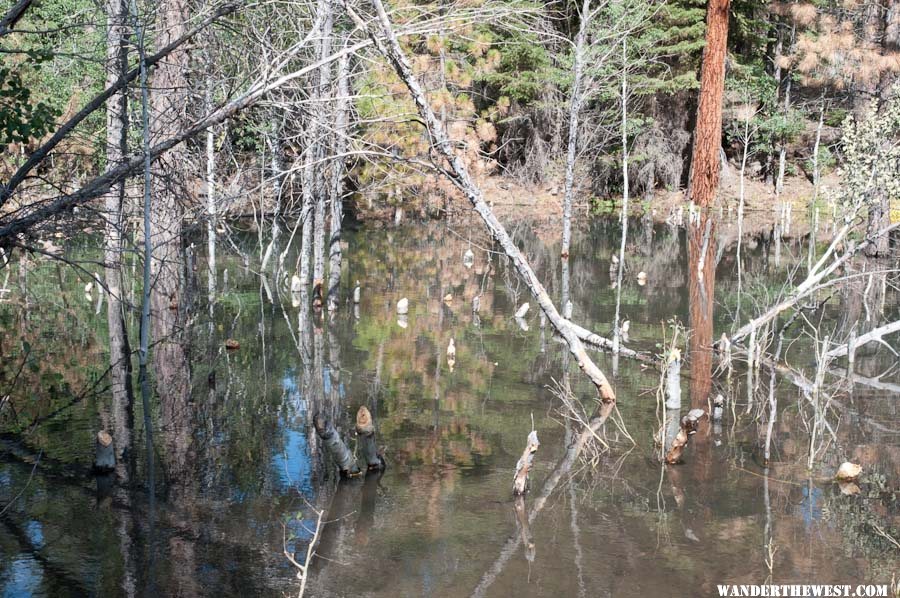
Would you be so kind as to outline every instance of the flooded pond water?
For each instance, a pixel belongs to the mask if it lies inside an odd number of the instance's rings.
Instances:
[[[191,399],[177,406],[177,424],[166,425],[159,399],[154,398],[155,474],[151,493],[146,467],[144,417],[139,400],[132,406],[113,405],[108,391],[105,308],[97,288],[86,294],[87,274],[34,256],[0,271],[7,290],[0,305],[0,396],[9,395],[0,414],[0,588],[3,596],[128,595],[289,595],[300,590],[295,570],[283,555],[284,548],[302,555],[316,521],[310,505],[328,509],[307,592],[315,596],[713,596],[720,583],[890,583],[900,555],[888,536],[900,538],[900,372],[890,348],[875,343],[860,350],[849,382],[840,358],[828,368],[820,396],[814,399],[790,376],[759,366],[748,391],[745,361],[738,357],[730,378],[681,335],[683,413],[721,393],[727,402],[721,423],[703,423],[678,465],[661,467],[653,440],[660,426],[659,367],[593,353],[615,387],[623,430],[610,420],[603,431],[610,449],[577,460],[564,476],[553,476],[573,436],[553,387],[567,376],[588,411],[595,394],[541,319],[527,289],[473,221],[448,221],[347,232],[342,304],[337,312],[299,317],[285,280],[264,281],[246,264],[259,264],[256,236],[236,234],[220,251],[218,299],[210,309],[200,300],[190,330]],[[691,250],[685,230],[638,220],[630,228],[620,312],[630,323],[628,346],[658,353],[677,320],[697,339],[715,338],[756,314],[807,268],[808,241],[759,235],[743,240],[739,283],[734,236],[723,226],[709,253],[715,295],[707,331],[697,330],[697,298],[689,291]],[[872,270],[833,288],[828,302],[803,312],[808,324],[792,326],[784,337],[783,361],[812,381],[816,374],[814,329],[833,338],[900,318],[898,282],[861,260],[851,268]],[[621,239],[617,221],[600,221],[576,234],[568,271],[574,321],[603,335],[611,335],[617,294],[610,265]],[[372,410],[388,468],[384,473],[336,485],[310,421],[322,409],[348,430],[360,404]],[[523,222],[510,230],[556,301],[564,291],[557,230],[552,225]],[[107,428],[127,450],[113,479],[95,478],[90,472],[96,431]],[[519,504],[510,496],[513,471],[533,424],[540,438],[529,495]],[[831,480],[843,460],[862,464],[865,474],[855,495]],[[778,404],[769,467],[763,467],[770,384]],[[97,256],[98,239],[65,249],[72,258]],[[205,268],[199,255],[195,287],[205,294]],[[362,285],[358,308],[347,300],[357,279]],[[395,305],[405,296],[410,314],[399,322]],[[457,351],[454,368],[447,365],[446,348],[452,338]],[[532,307],[520,323],[513,315],[526,300]],[[470,269],[462,263],[467,248],[476,256]],[[229,337],[241,345],[235,352],[223,349]]]

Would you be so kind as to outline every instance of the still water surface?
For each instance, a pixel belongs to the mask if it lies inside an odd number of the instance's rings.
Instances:
[[[889,583],[900,553],[875,527],[897,538],[900,531],[900,375],[893,356],[885,347],[868,347],[857,356],[855,384],[847,384],[837,360],[826,377],[827,427],[816,442],[813,469],[807,468],[814,408],[797,384],[778,374],[773,386],[778,406],[770,467],[762,467],[770,378],[763,366],[756,391],[747,393],[745,364],[739,360],[730,381],[725,373],[704,374],[684,338],[683,413],[720,393],[728,399],[724,420],[694,435],[680,466],[660,467],[653,439],[659,425],[658,368],[597,353],[596,362],[613,380],[627,434],[609,421],[604,432],[611,448],[590,461],[581,458],[555,486],[546,486],[573,433],[551,388],[568,374],[576,394],[590,412],[592,392],[541,319],[525,287],[473,222],[452,221],[360,230],[346,234],[344,297],[359,279],[363,298],[357,309],[347,300],[333,316],[312,314],[304,327],[284,281],[264,281],[247,266],[259,252],[252,234],[238,238],[219,263],[217,300],[210,311],[201,299],[190,329],[191,400],[181,407],[181,426],[165,427],[155,402],[155,493],[149,494],[140,401],[122,416],[106,390],[106,316],[96,288],[86,296],[86,275],[42,260],[13,265],[0,312],[3,393],[11,395],[0,420],[0,590],[3,596],[132,595],[283,595],[298,591],[299,582],[282,549],[303,553],[316,519],[309,505],[329,509],[308,593],[315,596],[713,596],[718,583]],[[628,346],[658,353],[675,320],[690,328],[689,246],[684,230],[637,221],[630,229],[620,311],[630,323]],[[755,314],[806,268],[808,241],[759,236],[743,239],[740,285],[733,237],[724,226],[712,247],[715,281],[712,339]],[[616,222],[600,222],[576,234],[569,270],[575,322],[610,336],[617,295],[609,263],[621,240]],[[322,409],[348,430],[360,404],[373,411],[388,468],[381,474],[335,486],[310,421]],[[876,273],[839,287],[824,308],[807,314],[822,335],[844,336],[855,321],[870,328],[899,317],[897,281]],[[513,233],[554,298],[563,291],[557,234],[551,225],[522,222]],[[548,490],[526,533],[533,546],[526,548],[511,491],[512,473],[533,423],[541,441],[523,514]],[[116,480],[100,480],[90,475],[94,434],[104,427],[129,446]],[[813,380],[815,365],[811,327],[797,326],[785,337],[785,360]],[[844,459],[860,462],[867,474],[857,495],[844,495],[830,477]],[[98,240],[67,248],[71,256],[90,255]],[[394,305],[408,297],[411,313],[399,323]],[[449,339],[455,340],[456,362],[452,370],[445,359]],[[205,266],[199,256],[197,290],[205,294]],[[527,300],[533,305],[521,323],[512,316]],[[224,350],[225,338],[239,340],[239,351]],[[467,248],[476,256],[471,269],[462,262]]]

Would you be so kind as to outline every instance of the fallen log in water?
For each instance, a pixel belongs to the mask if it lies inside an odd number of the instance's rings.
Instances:
[[[847,223],[835,236],[827,250],[810,271],[806,279],[794,288],[792,292],[759,316],[749,322],[730,335],[729,340],[732,345],[739,344],[748,336],[753,333],[785,311],[793,307],[800,301],[816,292],[834,284],[842,278],[828,278],[842,267],[854,256],[875,243],[878,238],[889,234],[894,230],[900,227],[900,223],[893,224],[867,237],[857,244],[850,243],[849,247],[838,257],[837,250],[852,229],[851,223]]]
[[[876,341],[881,343],[886,344],[882,339],[883,336],[896,332],[900,332],[900,320],[878,327],[865,334],[857,336],[851,335],[851,341],[845,344],[841,344],[825,353],[825,357],[830,359],[848,355],[852,346],[854,350],[870,342]],[[897,355],[897,352],[888,345],[888,349]]]

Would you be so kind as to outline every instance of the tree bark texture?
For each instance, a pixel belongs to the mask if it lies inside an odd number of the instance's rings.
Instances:
[[[335,111],[334,151],[335,157],[332,164],[330,199],[329,274],[327,293],[329,309],[335,309],[338,303],[339,286],[341,275],[342,256],[341,243],[342,234],[344,158],[348,145],[347,138],[349,122],[350,84],[350,56],[342,56],[338,63],[337,92]]]
[[[120,451],[128,445],[130,412],[133,396],[131,383],[132,365],[124,313],[123,292],[124,286],[122,269],[123,257],[123,239],[125,223],[125,190],[123,180],[111,187],[104,199],[105,219],[105,232],[104,275],[108,292],[107,313],[111,374],[112,414]],[[107,7],[106,83],[108,88],[128,71],[127,27],[128,11],[126,0],[109,0]],[[127,153],[127,99],[123,89],[113,95],[107,104],[106,123],[106,154],[108,170],[120,166]]]
[[[690,199],[703,208],[710,206],[715,198],[719,183],[719,154],[721,145],[722,107],[724,87],[725,65],[730,0],[709,0],[707,10],[706,46],[704,50],[701,74],[701,84],[691,164]]]
[[[584,0],[581,13],[581,20],[575,46],[574,67],[574,77],[569,104],[569,124],[565,178],[562,242],[561,254],[564,258],[568,257],[571,238],[571,219],[574,188],[574,173],[577,156],[578,126],[579,117],[582,101],[582,87],[584,54],[588,28],[590,23],[590,0]]]
[[[183,207],[180,200],[184,187],[182,178],[186,159],[179,145],[168,150],[157,159],[152,179],[151,232],[153,251],[151,262],[151,332],[154,343],[153,362],[157,391],[162,401],[163,426],[187,425],[179,407],[185,403],[190,390],[187,361],[180,332],[186,307],[184,293],[184,257],[182,233]],[[175,136],[187,127],[185,108],[189,101],[187,76],[189,65],[189,49],[181,45],[157,66],[150,83],[151,138],[154,142]],[[157,44],[163,46],[185,35],[189,15],[186,0],[165,0],[157,5]]]

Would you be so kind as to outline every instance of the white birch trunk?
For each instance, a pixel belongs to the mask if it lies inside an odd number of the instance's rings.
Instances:
[[[217,283],[216,274],[217,211],[215,189],[215,132],[211,126],[206,132],[206,199],[207,221],[207,253],[208,299],[211,305],[215,300]],[[212,82],[208,77],[205,99],[207,113],[211,112],[212,106]]]
[[[621,104],[622,114],[621,127],[622,149],[623,199],[621,221],[621,241],[619,251],[619,259],[617,277],[615,314],[614,321],[613,352],[618,355],[621,341],[620,312],[622,282],[625,264],[625,250],[627,239],[629,193],[627,131],[627,36],[622,38],[622,57]]]

